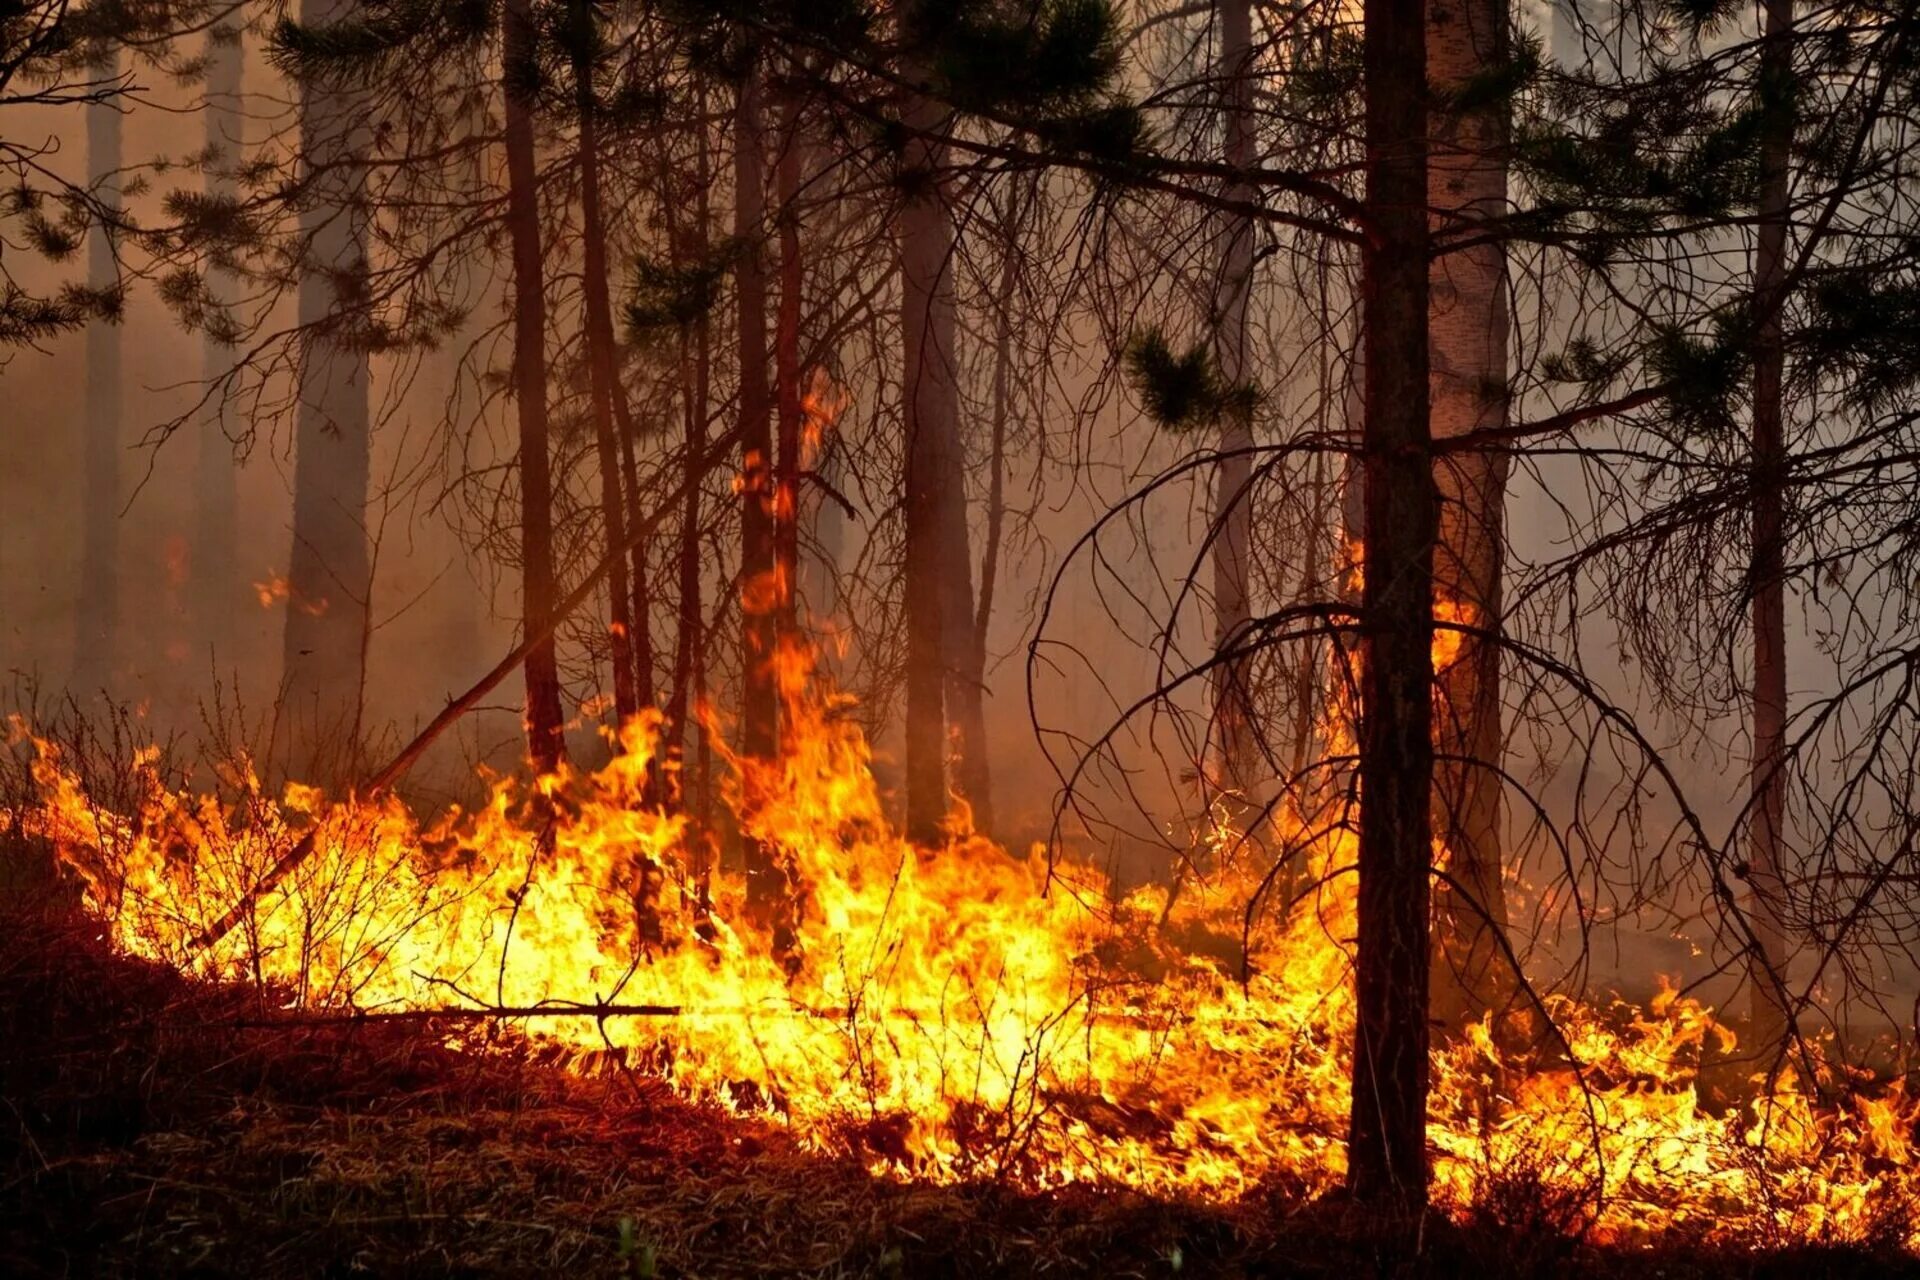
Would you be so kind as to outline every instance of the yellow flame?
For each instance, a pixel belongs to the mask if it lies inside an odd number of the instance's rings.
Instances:
[[[726,798],[745,833],[784,860],[797,892],[798,968],[790,974],[747,909],[744,877],[729,868],[709,873],[706,837],[645,802],[660,720],[648,712],[625,727],[607,766],[520,783],[497,777],[484,807],[423,824],[399,802],[336,802],[297,784],[272,797],[244,765],[225,800],[168,790],[150,752],[135,763],[144,800],[133,814],[100,810],[52,745],[35,743],[40,804],[29,825],[78,872],[122,947],[211,977],[269,981],[290,1005],[380,1009],[557,1003],[671,1006],[678,1016],[533,1019],[530,1032],[576,1052],[583,1067],[611,1052],[690,1096],[779,1117],[814,1147],[860,1153],[876,1171],[935,1180],[998,1173],[1038,1187],[1087,1180],[1228,1199],[1268,1184],[1305,1196],[1333,1188],[1344,1174],[1351,1041],[1352,831],[1341,825],[1309,839],[1301,883],[1321,886],[1285,916],[1244,924],[1245,905],[1267,870],[1247,856],[1170,899],[1156,884],[1119,894],[1092,868],[1004,850],[963,828],[939,851],[913,847],[890,824],[850,701],[815,677],[809,654],[787,645],[776,660],[791,751],[771,764],[727,755]],[[1557,1226],[1622,1240],[1676,1228],[1712,1238],[1849,1239],[1884,1231],[1890,1213],[1920,1203],[1912,1143],[1916,1106],[1898,1091],[1821,1104],[1791,1083],[1728,1115],[1703,1108],[1694,1073],[1704,1047],[1732,1043],[1709,1009],[1668,989],[1645,1009],[1549,1001],[1566,1049],[1529,1064],[1508,1059],[1489,1020],[1437,1055],[1429,1124],[1437,1201],[1456,1214],[1506,1204],[1515,1186],[1567,1211]],[[190,944],[309,830],[316,851],[208,951]],[[1219,813],[1195,843],[1244,848]]]

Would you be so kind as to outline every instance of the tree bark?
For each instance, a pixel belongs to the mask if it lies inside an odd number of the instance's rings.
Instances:
[[[238,561],[238,494],[233,444],[227,429],[228,413],[223,393],[212,415],[201,427],[196,449],[195,524],[188,565],[192,580],[191,607],[201,660],[232,661],[239,611],[244,603]],[[220,199],[236,199],[239,191],[231,170],[244,143],[244,116],[241,109],[244,56],[238,35],[214,33],[209,36],[204,110],[207,148],[221,157],[208,168],[207,194]],[[209,382],[225,377],[234,367],[233,349],[209,336],[203,342],[203,375]]]
[[[1785,893],[1782,879],[1788,712],[1785,607],[1785,437],[1783,403],[1785,359],[1780,310],[1787,269],[1788,202],[1794,116],[1792,105],[1792,0],[1766,0],[1760,94],[1766,111],[1760,154],[1761,180],[1754,290],[1756,316],[1753,427],[1753,489],[1751,575],[1754,657],[1749,874],[1750,907],[1756,944],[1750,963],[1752,1042],[1769,1066],[1782,1055],[1792,1022],[1782,984],[1788,945],[1784,923]]]
[[[1429,1080],[1428,1011],[1432,654],[1432,566],[1436,519],[1429,429],[1425,18],[1420,0],[1366,0],[1364,35],[1367,211],[1372,226],[1362,255],[1365,358],[1364,478],[1367,533],[1361,618],[1365,643],[1359,728],[1360,820],[1356,980],[1357,1007],[1347,1185],[1358,1202],[1417,1211],[1426,1201],[1425,1106]]]
[[[710,392],[710,321],[703,312],[679,338],[679,360],[682,371],[682,428],[685,440],[684,489],[677,566],[676,641],[670,678],[664,747],[674,764],[674,802],[685,811],[692,786],[685,762],[691,708],[704,697],[704,613],[700,564],[701,496]],[[703,262],[710,250],[707,191],[710,183],[708,137],[704,125],[698,135],[695,159],[694,224],[684,235],[678,223],[678,201],[669,199],[665,208],[668,235],[678,265]]]
[[[83,544],[72,690],[86,698],[102,691],[113,679],[117,658],[119,603],[119,546],[122,397],[121,339],[119,325],[97,322],[86,329],[86,427],[82,500]],[[102,192],[102,204],[117,210],[118,170],[123,166],[121,105],[108,101],[91,103],[86,107],[89,185]],[[115,286],[118,274],[111,231],[96,226],[88,238],[88,277],[90,288],[105,289]],[[118,74],[118,58],[102,75]]]
[[[765,142],[762,111],[762,70],[757,59],[744,74],[735,103],[735,233],[740,255],[736,273],[739,339],[741,437],[743,461],[742,521],[743,705],[742,746],[749,758],[771,760],[775,747],[777,704],[771,664],[775,619],[760,599],[775,570],[774,536],[770,488],[773,450],[771,391],[768,384],[767,289],[764,246],[765,224]]]
[[[742,626],[743,630],[743,754],[756,761],[775,759],[778,711],[774,664],[778,624],[774,465],[767,341],[767,284],[764,245],[766,211],[764,122],[762,112],[763,70],[757,58],[744,75],[736,102],[735,157],[735,233],[742,252],[737,270],[743,494]],[[755,919],[775,930],[775,953],[790,960],[792,939],[785,927],[789,882],[773,851],[750,837],[743,842],[748,907]],[[746,800],[750,809],[757,801],[750,791]]]
[[[1442,652],[1459,643],[1439,674],[1435,732],[1436,770],[1435,819],[1446,850],[1447,877],[1435,888],[1434,1012],[1447,1034],[1511,1002],[1515,986],[1502,945],[1508,919],[1502,871],[1503,782],[1498,772],[1504,749],[1500,646],[1488,640],[1443,632]],[[1430,269],[1431,433],[1439,440],[1508,423],[1508,314],[1504,247],[1494,242],[1437,258]],[[1466,625],[1497,633],[1501,626],[1507,453],[1493,451],[1449,454],[1436,468],[1440,529],[1434,564],[1436,607]],[[1436,111],[1427,185],[1434,223],[1446,229],[1502,215],[1507,209],[1509,105],[1504,101],[1475,108]],[[1509,56],[1508,0],[1455,0],[1429,7],[1426,31],[1429,78],[1442,98],[1505,64]]]
[[[906,438],[904,477],[905,511],[904,594],[907,653],[905,729],[906,830],[909,838],[929,848],[941,842],[947,813],[945,635],[943,625],[942,488],[953,481],[954,462],[947,447],[951,434],[943,419],[953,408],[950,387],[953,371],[943,358],[951,348],[951,223],[935,186],[944,150],[916,131],[903,160],[916,190],[903,204],[898,229],[902,276],[903,392]],[[919,99],[912,110],[919,123],[938,115],[932,104]]]
[[[573,0],[574,53],[582,214],[583,286],[591,403],[601,484],[602,515],[608,547],[622,546],[626,542],[615,402],[620,395],[615,338],[609,294],[607,242],[601,203],[598,144],[598,105],[593,82],[596,21],[591,0]],[[633,619],[627,561],[617,557],[608,579],[610,662],[617,720],[623,725],[640,710],[633,655]]]
[[[544,272],[539,218],[532,103],[528,94],[536,52],[531,0],[507,0],[504,11],[505,145],[509,188],[508,217],[513,256],[515,353],[514,382],[519,432],[519,468],[522,492],[522,567],[524,624],[530,634],[545,629],[553,608],[552,505],[548,429]],[[537,769],[550,772],[565,757],[564,728],[554,643],[549,639],[529,652],[526,663],[526,725],[530,757]]]
[[[370,463],[370,368],[365,349],[350,338],[367,268],[361,152],[368,144],[359,94],[311,83],[302,87],[301,145],[314,186],[300,216],[310,261],[300,283],[298,317],[306,338],[300,363],[295,455],[292,548],[289,562],[281,705],[288,722],[292,767],[315,781],[352,779],[358,772],[372,581],[366,518]],[[345,20],[358,8],[351,0],[302,0],[301,22],[317,25]]]
[[[804,414],[800,344],[804,266],[801,248],[799,202],[802,163],[799,101],[791,96],[785,104],[776,174],[780,290],[776,319],[775,356],[778,430],[772,511],[774,524],[774,599],[776,632],[782,644],[797,643],[799,636],[797,602],[799,562],[799,490]]]
[[[1222,458],[1215,468],[1212,512],[1215,646],[1222,653],[1237,641],[1250,622],[1249,560],[1251,535],[1252,423],[1246,408],[1237,404],[1221,418],[1218,440]],[[1250,369],[1249,308],[1254,282],[1254,223],[1248,215],[1230,214],[1222,217],[1224,242],[1215,293],[1215,358],[1223,380],[1233,386],[1247,381]],[[1250,663],[1244,657],[1215,666],[1210,678],[1213,713],[1213,763],[1217,785],[1244,803],[1257,782],[1261,755],[1256,741]],[[1253,165],[1251,0],[1223,0],[1218,7],[1222,40],[1219,73],[1222,82],[1226,164],[1243,173]],[[1227,184],[1226,199],[1249,206],[1258,199],[1249,182],[1237,177]]]
[[[995,293],[994,340],[988,474],[979,592],[974,614],[972,643],[969,653],[968,678],[976,688],[984,689],[989,636],[1003,544],[1006,515],[1006,458],[1012,415],[1012,304],[1017,280],[1018,236],[1021,209],[1019,189],[1010,192],[1002,233],[1002,259]],[[992,830],[992,814],[975,812],[976,823],[984,830]]]

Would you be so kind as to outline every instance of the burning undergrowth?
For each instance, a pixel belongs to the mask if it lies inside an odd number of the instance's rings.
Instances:
[[[1117,1188],[1187,1204],[1312,1203],[1338,1187],[1343,1171],[1351,1033],[1351,824],[1293,816],[1310,892],[1287,914],[1245,909],[1270,868],[1227,860],[1176,898],[1151,885],[1121,896],[1085,867],[1007,851],[964,831],[938,852],[915,849],[890,826],[858,726],[797,651],[781,665],[788,735],[777,765],[732,758],[730,799],[745,839],[772,852],[790,890],[772,912],[681,818],[661,810],[651,721],[631,725],[605,768],[522,783],[497,778],[486,806],[422,824],[397,800],[342,805],[298,785],[272,796],[242,767],[223,798],[170,789],[143,756],[129,802],[103,806],[58,751],[19,726],[38,794],[17,829],[58,852],[119,947],[174,972],[271,993],[272,1018],[389,1017],[446,1044],[495,1043],[502,1018],[525,1029],[528,1044],[592,1079],[653,1082],[687,1105],[777,1133],[792,1152],[904,1187],[996,1185],[1030,1195]],[[1702,1105],[1698,1066],[1732,1037],[1699,1003],[1668,993],[1645,1008],[1548,1002],[1554,1032],[1517,1051],[1488,1026],[1437,1056],[1429,1127],[1438,1202],[1456,1222],[1487,1222],[1534,1237],[1628,1245],[1782,1248],[1810,1243],[1913,1247],[1920,1178],[1911,1148],[1915,1110],[1897,1089],[1836,1088],[1824,1069],[1726,1109]],[[1199,836],[1221,850],[1245,844],[1215,830]],[[1245,968],[1217,956],[1245,945]]]

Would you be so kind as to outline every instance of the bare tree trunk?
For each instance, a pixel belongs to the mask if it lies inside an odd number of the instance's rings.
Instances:
[[[633,547],[629,562],[631,650],[636,703],[643,708],[654,705],[656,700],[655,673],[656,657],[651,628],[652,599],[648,575],[649,541],[644,539]],[[639,501],[637,455],[637,426],[623,398],[616,401],[623,494],[626,511],[633,512]]]
[[[1365,37],[1367,211],[1372,225],[1364,256],[1365,396],[1364,469],[1367,541],[1361,614],[1365,640],[1359,732],[1361,805],[1356,966],[1357,1005],[1348,1182],[1357,1201],[1414,1211],[1426,1201],[1425,1105],[1429,1082],[1428,1011],[1432,655],[1432,561],[1436,522],[1429,428],[1426,132],[1424,18],[1421,0],[1366,0]]]
[[[1753,1043],[1771,1066],[1783,1052],[1792,1020],[1782,985],[1788,945],[1784,924],[1783,843],[1787,712],[1784,476],[1786,461],[1783,398],[1785,359],[1780,312],[1785,283],[1790,169],[1794,118],[1789,95],[1792,75],[1792,0],[1766,0],[1760,95],[1767,109],[1760,154],[1761,180],[1754,297],[1757,318],[1754,372],[1753,445],[1754,482],[1751,574],[1754,641],[1753,740],[1749,891],[1756,946],[1750,966]]]
[[[799,100],[790,97],[785,107],[776,172],[780,291],[776,319],[775,357],[778,429],[773,501],[774,597],[776,631],[783,642],[798,641],[797,595],[799,564],[799,487],[802,433],[804,428],[800,333],[804,271],[800,238],[801,137]]]
[[[700,570],[700,535],[701,505],[698,469],[705,450],[705,399],[688,378],[684,406],[684,422],[687,489],[684,501],[678,563],[678,617],[671,689],[667,710],[667,750],[683,761],[691,708],[694,698],[695,672],[703,643],[704,620]],[[687,338],[682,340],[681,367],[691,373]],[[686,780],[683,773],[680,780],[683,804]]]
[[[773,663],[779,612],[769,597],[777,576],[771,388],[768,383],[766,316],[767,284],[763,239],[765,232],[765,136],[762,112],[763,71],[757,58],[744,74],[736,103],[735,154],[735,233],[742,250],[737,272],[743,489],[742,625],[743,629],[743,754],[767,762],[775,757],[778,706]],[[755,918],[775,929],[775,951],[790,959],[792,938],[786,930],[787,879],[772,850],[749,838],[743,844],[748,905]]]
[[[916,193],[907,199],[899,215],[904,360],[903,390],[907,439],[905,474],[905,606],[908,637],[906,692],[906,825],[909,838],[928,847],[941,843],[948,802],[946,767],[950,715],[956,720],[958,685],[948,664],[954,652],[952,609],[959,594],[949,576],[953,571],[954,510],[958,507],[960,531],[964,535],[964,508],[962,461],[958,453],[958,399],[954,359],[956,323],[952,271],[954,228],[939,177],[946,149],[926,138],[938,121],[939,107],[918,98],[907,109],[918,127],[906,150],[904,165],[915,177]]]
[[[228,434],[225,395],[219,396],[214,414],[201,428],[196,450],[195,523],[189,563],[192,585],[191,605],[201,660],[232,661],[238,611],[243,603],[238,562],[238,497],[233,444]],[[209,35],[204,115],[208,151],[219,155],[208,170],[207,194],[219,199],[236,199],[239,190],[232,171],[244,142],[244,116],[241,110],[244,56],[237,33],[217,31]],[[226,376],[235,365],[231,347],[208,336],[203,343],[203,376],[210,381]]]
[[[573,0],[574,52],[581,193],[585,317],[592,410],[601,483],[602,514],[608,546],[621,547],[626,542],[615,410],[619,390],[615,338],[609,294],[606,235],[601,204],[598,145],[598,105],[593,85],[597,33],[591,0]],[[610,658],[617,721],[623,725],[639,711],[632,646],[633,619],[626,558],[616,557],[608,577]]]
[[[1250,622],[1249,561],[1251,531],[1252,425],[1247,407],[1236,405],[1222,418],[1219,428],[1220,461],[1215,468],[1212,525],[1216,652],[1224,652],[1237,642]],[[1254,225],[1250,216],[1223,215],[1224,247],[1215,293],[1215,353],[1221,376],[1229,385],[1246,382],[1250,368],[1249,304],[1254,283]],[[1261,753],[1255,740],[1250,663],[1244,658],[1215,666],[1211,678],[1214,765],[1218,786],[1244,800],[1258,780]],[[1253,165],[1251,0],[1224,0],[1218,5],[1222,42],[1219,72],[1224,96],[1226,163],[1241,173]],[[1257,199],[1249,183],[1236,177],[1225,192],[1227,199],[1251,205]]]
[[[685,481],[681,535],[677,560],[677,606],[676,639],[666,717],[665,749],[677,766],[675,803],[686,811],[695,786],[685,763],[690,708],[704,699],[704,620],[700,558],[702,458],[705,452],[710,392],[710,321],[703,312],[680,338]],[[674,201],[668,200],[666,214],[669,240],[676,253],[693,262],[703,262],[709,250],[709,159],[707,134],[703,125],[696,150],[694,225],[688,239],[681,235]],[[705,817],[701,817],[701,839],[707,839]]]
[[[544,274],[539,217],[532,102],[528,96],[536,53],[531,0],[507,0],[504,13],[505,146],[509,186],[508,219],[512,242],[514,291],[514,383],[519,431],[519,466],[522,494],[522,565],[524,625],[531,634],[545,629],[553,608],[552,507],[548,428]],[[528,654],[526,665],[526,726],[531,760],[542,772],[555,768],[565,756],[564,726],[554,645],[550,638]]]
[[[1002,230],[1002,262],[995,295],[991,420],[985,512],[985,543],[981,557],[980,587],[974,618],[968,678],[975,687],[984,689],[988,642],[1004,535],[1006,512],[1005,488],[1007,443],[1012,414],[1011,395],[1013,318],[1012,302],[1015,291],[1021,194],[1017,188],[1011,191]],[[974,814],[982,828],[991,830],[991,817]]]
[[[1435,816],[1447,851],[1447,877],[1435,891],[1434,1015],[1449,1033],[1510,1002],[1515,986],[1503,949],[1507,912],[1502,872],[1503,726],[1499,644],[1455,633],[1459,649],[1439,674],[1435,732],[1436,774]],[[1508,316],[1504,247],[1492,242],[1441,257],[1430,267],[1431,416],[1435,439],[1508,423]],[[1436,606],[1466,625],[1497,632],[1501,626],[1506,453],[1452,453],[1436,469],[1441,527],[1434,565]],[[1450,229],[1507,211],[1509,105],[1504,102],[1435,113],[1428,197],[1437,224]],[[1510,23],[1507,0],[1461,0],[1428,8],[1427,55],[1431,81],[1442,94],[1461,89],[1507,63]]]
[[[770,487],[773,450],[766,325],[767,287],[763,238],[765,231],[765,141],[762,114],[762,70],[757,60],[743,75],[735,104],[735,235],[741,250],[736,272],[739,334],[741,439],[743,455],[742,535],[743,629],[743,750],[754,759],[771,759],[775,745],[777,706],[771,666],[775,620],[770,610],[754,606],[752,596],[764,590],[775,569]]]
[[[97,321],[88,328],[86,338],[86,431],[82,504],[83,546],[72,690],[84,697],[100,692],[113,678],[117,657],[119,601],[119,547],[122,392],[121,337],[118,325]],[[89,103],[87,113],[89,185],[103,189],[103,204],[117,210],[118,171],[122,166],[122,118],[120,105],[110,101]],[[118,274],[111,231],[97,226],[89,237],[88,285],[99,290],[114,287]],[[118,59],[103,75],[118,74]]]
[[[310,261],[301,281],[298,319],[307,336],[300,364],[292,533],[283,663],[282,709],[290,723],[291,765],[316,780],[347,779],[357,774],[372,581],[366,516],[370,462],[370,368],[364,348],[341,334],[359,322],[352,310],[367,265],[360,151],[369,143],[357,94],[310,83],[302,88],[301,145],[315,184],[300,219]],[[345,20],[358,8],[351,0],[302,0],[301,22],[316,25]]]

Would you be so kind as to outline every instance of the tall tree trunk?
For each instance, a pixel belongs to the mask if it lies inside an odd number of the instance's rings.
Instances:
[[[909,838],[927,847],[939,844],[947,811],[945,638],[942,625],[941,488],[954,479],[943,415],[951,409],[946,389],[953,371],[941,362],[943,324],[951,322],[950,227],[945,206],[936,194],[926,194],[942,157],[941,150],[921,137],[908,142],[905,160],[919,193],[906,201],[898,219],[902,275],[903,387],[906,440],[904,475],[905,505],[904,592],[907,656],[905,724],[906,828]],[[919,104],[917,124],[936,114],[930,104]]]
[[[1785,439],[1783,401],[1785,359],[1780,312],[1785,288],[1789,185],[1794,116],[1792,100],[1792,0],[1766,0],[1759,92],[1766,112],[1761,148],[1760,222],[1755,257],[1754,305],[1757,313],[1753,394],[1752,624],[1754,633],[1753,740],[1749,891],[1756,946],[1750,967],[1753,1043],[1771,1066],[1785,1045],[1791,1021],[1781,982],[1788,948],[1784,920],[1782,834],[1785,812],[1787,697],[1785,602]]]
[[[631,548],[629,563],[631,653],[636,703],[643,708],[655,705],[655,654],[651,626],[652,600],[648,577],[649,539],[643,539]],[[623,397],[616,400],[616,419],[619,436],[623,496],[627,512],[638,518],[639,488],[637,457],[638,427]]]
[[[1215,469],[1212,513],[1215,651],[1224,652],[1241,638],[1250,621],[1249,561],[1251,529],[1252,423],[1245,406],[1236,406],[1220,420],[1218,442],[1222,457]],[[1248,215],[1223,214],[1223,253],[1215,288],[1215,358],[1223,379],[1232,385],[1246,382],[1250,369],[1249,305],[1254,283],[1254,223]],[[1261,755],[1255,739],[1250,662],[1243,658],[1216,666],[1211,676],[1213,765],[1218,786],[1244,800],[1257,781]],[[1251,0],[1224,0],[1218,5],[1222,41],[1219,71],[1224,101],[1226,163],[1240,174],[1253,165]],[[1237,177],[1227,183],[1226,199],[1250,205],[1257,199],[1248,181]]]
[[[1435,726],[1436,774],[1435,816],[1447,853],[1447,877],[1435,891],[1434,1014],[1449,1033],[1511,1000],[1515,984],[1502,947],[1507,915],[1502,868],[1502,781],[1498,771],[1504,749],[1500,646],[1494,642],[1453,633],[1459,648],[1440,672]],[[1432,435],[1440,439],[1507,424],[1508,318],[1504,248],[1496,242],[1440,257],[1430,269]],[[1463,624],[1496,633],[1501,627],[1506,453],[1451,454],[1436,467],[1441,527],[1435,559],[1436,606]],[[1427,187],[1436,225],[1450,229],[1503,214],[1507,207],[1509,106],[1504,99],[1490,105],[1436,112]],[[1428,8],[1428,73],[1442,100],[1505,65],[1509,55],[1508,0],[1458,0]]]
[[[703,610],[700,555],[701,501],[699,461],[705,450],[708,419],[710,322],[704,313],[679,335],[678,358],[681,370],[685,491],[677,566],[677,606],[676,637],[666,715],[666,749],[677,765],[675,802],[685,809],[693,785],[685,764],[690,709],[703,696],[705,619]],[[684,234],[678,222],[678,198],[665,201],[667,232],[677,266],[704,262],[710,249],[707,190],[710,182],[708,142],[704,126],[698,138],[694,192],[695,225]],[[671,191],[672,175],[663,174],[663,191]]]
[[[310,260],[299,287],[299,320],[307,336],[300,364],[291,551],[284,641],[282,707],[290,723],[291,765],[317,780],[345,779],[357,770],[372,581],[366,516],[370,463],[370,368],[364,346],[340,335],[360,323],[354,312],[367,270],[361,151],[368,145],[360,94],[310,83],[302,89],[301,146],[315,184],[300,217]],[[314,26],[349,19],[358,7],[350,0],[302,0],[300,21]]]
[[[968,678],[975,687],[984,689],[989,636],[1004,534],[1006,514],[1006,457],[1012,414],[1012,305],[1017,277],[1020,190],[1011,190],[1002,231],[1002,259],[996,288],[987,489],[979,592],[973,620],[973,638],[969,653]],[[990,829],[992,818],[974,815],[983,828]]]
[[[780,291],[776,317],[775,358],[778,430],[773,500],[776,628],[782,643],[797,643],[799,633],[797,609],[799,558],[799,487],[804,417],[800,340],[804,278],[799,209],[803,147],[798,97],[790,95],[785,104],[776,172]]]
[[[1428,1013],[1432,654],[1432,565],[1436,518],[1429,429],[1425,17],[1421,0],[1366,0],[1364,37],[1367,209],[1371,226],[1364,259],[1365,392],[1364,463],[1366,544],[1361,618],[1365,642],[1359,732],[1361,810],[1356,955],[1357,1004],[1348,1183],[1359,1201],[1412,1211],[1426,1200],[1425,1106],[1429,1080]]]
[[[581,194],[585,317],[591,400],[601,484],[602,514],[608,547],[616,550],[608,576],[610,661],[617,719],[622,726],[639,711],[632,643],[633,624],[626,557],[618,552],[626,541],[615,405],[619,390],[615,338],[609,294],[607,248],[600,189],[598,143],[598,108],[593,79],[598,34],[591,0],[572,0],[572,9]]]
[[[762,70],[757,59],[744,73],[735,103],[735,236],[741,252],[736,272],[739,338],[741,439],[743,453],[742,548],[744,697],[742,735],[744,753],[756,759],[771,759],[775,744],[777,706],[771,666],[775,618],[761,601],[775,568],[771,498],[773,447],[766,324],[767,286],[763,240],[765,232],[765,141],[762,114]]]
[[[83,697],[100,692],[113,677],[117,656],[119,601],[119,545],[122,394],[121,339],[118,325],[96,321],[86,331],[86,436],[84,452],[82,562],[72,689]],[[102,203],[117,211],[122,159],[122,114],[117,102],[92,102],[87,108],[89,184],[103,192]],[[99,290],[114,287],[118,274],[111,231],[96,226],[89,237],[88,285]],[[102,74],[117,75],[118,60]]]
[[[192,613],[200,660],[233,662],[238,610],[243,602],[237,557],[238,497],[233,445],[227,430],[226,396],[220,395],[215,412],[201,428],[196,450],[195,523],[189,562]],[[238,33],[218,30],[209,35],[204,116],[208,151],[221,157],[208,168],[207,193],[217,199],[237,199],[238,188],[232,172],[244,143],[244,116],[241,110],[244,52]],[[209,382],[225,377],[234,367],[233,349],[209,336],[203,342],[203,375]]]
[[[771,589],[777,581],[774,508],[774,445],[767,360],[767,285],[765,259],[765,135],[762,111],[763,70],[757,59],[744,73],[736,102],[735,155],[735,234],[742,252],[737,271],[743,485],[742,502],[743,753],[751,759],[770,762],[776,753],[777,699],[773,664],[778,616]],[[786,927],[787,879],[772,850],[749,838],[743,848],[749,909],[758,920],[776,930],[775,950],[790,959],[792,938]]]
[[[687,486],[683,503],[682,524],[678,558],[678,606],[674,658],[667,709],[667,751],[683,761],[694,696],[694,669],[700,660],[704,622],[700,568],[701,501],[698,480],[698,460],[706,446],[704,400],[696,394],[692,376],[694,360],[689,337],[682,337],[679,361],[684,384],[683,421]],[[680,780],[684,802],[685,775]]]
[[[504,138],[509,182],[508,220],[512,243],[514,292],[514,383],[519,433],[519,467],[522,495],[523,624],[530,634],[545,631],[551,620],[554,597],[552,541],[552,501],[548,432],[544,275],[539,215],[531,85],[534,79],[535,35],[530,0],[507,0],[504,12],[503,84],[506,102]],[[554,644],[551,637],[531,651],[526,658],[526,726],[531,761],[542,771],[554,769],[565,756],[564,728]]]
[[[904,398],[907,439],[905,477],[906,530],[904,578],[908,636],[906,707],[907,835],[928,847],[940,843],[947,812],[946,760],[950,745],[954,755],[954,784],[982,827],[991,822],[981,688],[969,678],[974,637],[970,555],[967,549],[964,458],[960,443],[953,266],[956,233],[941,175],[947,148],[927,137],[941,124],[941,108],[917,96],[907,108],[916,137],[907,144],[904,162],[913,188],[898,217],[903,291]]]

